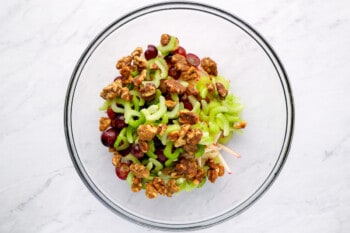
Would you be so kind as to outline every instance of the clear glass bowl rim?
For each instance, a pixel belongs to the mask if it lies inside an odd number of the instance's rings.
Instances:
[[[133,11],[121,17],[109,25],[99,34],[95,37],[82,54],[75,67],[68,85],[65,99],[64,114],[64,126],[66,142],[71,159],[78,174],[86,186],[96,198],[115,213],[124,218],[134,223],[158,229],[175,231],[194,230],[209,227],[227,220],[235,216],[248,208],[265,193],[275,180],[279,174],[286,161],[291,145],[294,129],[295,113],[293,97],[290,84],[285,70],[279,58],[272,48],[261,35],[244,21],[236,16],[226,11],[213,6],[195,2],[187,2],[176,1],[172,2],[163,2],[149,5]],[[228,21],[236,26],[240,27],[244,31],[259,44],[269,58],[278,74],[283,89],[286,107],[286,129],[282,146],[277,160],[269,175],[261,186],[244,202],[236,208],[216,217],[203,221],[184,224],[169,224],[143,219],[115,205],[107,198],[102,193],[85,171],[75,147],[74,139],[71,124],[72,124],[71,115],[75,89],[79,80],[80,74],[85,64],[95,49],[109,34],[128,22],[143,15],[152,13],[158,11],[171,10],[174,9],[182,9],[198,11],[214,15]]]

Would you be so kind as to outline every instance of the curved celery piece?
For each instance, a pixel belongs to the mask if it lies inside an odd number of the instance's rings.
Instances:
[[[160,83],[160,79],[162,79],[161,75],[159,74],[159,70],[157,70],[154,75],[154,76],[153,80],[148,81],[144,81],[141,83],[145,85],[148,84],[152,84],[157,88],[159,87]]]
[[[219,107],[212,108],[209,113],[210,121],[214,121],[216,116],[217,116],[217,114],[225,112],[228,112],[228,108],[224,106],[217,106]]]
[[[233,131],[230,131],[228,135],[223,137],[220,137],[218,141],[222,144],[225,144],[229,142],[233,135]]]
[[[178,102],[179,102],[179,98],[178,94],[172,93],[171,92],[170,96],[173,101]]]
[[[159,98],[162,94],[160,90],[158,88],[156,91],[155,97],[150,103],[149,101],[149,105],[155,105],[159,102]]]
[[[177,103],[174,108],[170,111],[168,111],[166,115],[168,116],[168,119],[173,119],[178,117],[178,114],[180,109],[180,105],[181,104]]]
[[[200,89],[200,95],[203,99],[204,98],[207,96],[208,92],[208,91],[207,87],[203,87],[205,88]]]
[[[149,161],[146,166],[147,170],[149,170],[150,171],[153,167],[153,163],[150,161]]]
[[[197,145],[198,150],[197,151],[194,155],[195,157],[199,157],[203,155],[205,150],[205,149],[204,145],[198,144]]]
[[[121,159],[124,160],[130,161],[135,164],[140,164],[140,162],[134,155],[130,154],[129,154],[125,156]]]
[[[111,104],[111,101],[109,100],[105,100],[103,104],[99,109],[100,111],[104,111],[108,109]]]
[[[182,127],[178,124],[174,124],[172,125],[168,125],[166,130],[164,134],[162,135],[161,140],[162,144],[165,145],[166,145],[167,139],[169,133],[175,131],[179,131],[181,128]]]
[[[163,79],[167,77],[168,75],[168,66],[165,60],[161,57],[157,57],[155,61],[155,64],[159,67],[161,72],[160,74],[160,78]]]
[[[201,102],[202,109],[206,108],[208,104],[206,101],[207,100],[202,99]]]
[[[145,123],[146,120],[144,115],[142,114],[144,113],[141,113],[137,120],[133,120],[135,119],[132,117],[129,119],[129,123],[128,124],[134,128],[136,128],[140,125],[144,123]]]
[[[142,109],[141,112],[144,113],[147,122],[148,121],[154,121],[159,120],[162,116],[162,115],[166,113],[166,109],[165,100],[164,96],[160,96],[159,99],[159,110],[156,112],[152,114],[149,114],[149,112],[147,112],[147,109]]]
[[[164,114],[161,119],[161,123],[164,124],[168,124],[168,118],[169,120],[168,115],[169,114]]]
[[[126,130],[126,138],[129,143],[133,143],[134,139],[133,138],[133,133],[135,129],[129,125]]]
[[[208,89],[207,90],[207,85],[212,83],[210,77],[206,76],[201,76],[198,81],[196,85],[196,89],[199,90],[200,90],[200,96],[203,98],[207,97]]]
[[[201,106],[199,102],[194,96],[188,96],[188,99],[191,104],[193,107],[192,112],[196,113],[197,114],[201,113],[200,112],[200,108]]]
[[[209,120],[209,116],[205,115],[206,114],[202,111],[201,110],[199,114],[200,120],[208,122]]]
[[[170,40],[167,45],[163,46],[162,45],[158,46],[157,47],[158,51],[160,51],[164,57],[166,55],[171,51],[172,51],[176,49],[178,45],[178,40],[175,36],[171,36]]]
[[[209,122],[209,131],[211,135],[216,135],[220,132],[220,128],[218,127],[216,123],[212,122]]]
[[[117,148],[119,147],[120,143],[126,141],[126,132],[127,128],[123,128],[119,133],[114,144],[114,147]]]
[[[230,132],[230,126],[229,122],[224,115],[225,114],[220,113],[218,114],[217,114],[216,118],[222,122],[222,126],[220,127],[223,131],[223,136],[228,136]]]
[[[154,141],[152,139],[149,143],[149,149],[146,153],[148,157],[156,159],[157,157],[158,156],[154,153],[155,151]]]
[[[174,161],[176,160],[169,159],[165,162],[165,166],[168,167],[172,166]]]
[[[233,115],[228,113],[224,113],[224,115],[229,122],[231,123],[236,122],[240,122],[241,120],[242,119],[238,116]]]
[[[124,108],[118,107],[116,101],[117,103],[117,99],[113,99],[110,103],[110,106],[113,111],[117,113],[124,113]]]
[[[218,101],[212,100],[208,105],[203,108],[203,110],[204,114],[208,115],[211,109],[213,109],[213,108],[221,106],[221,105]]]
[[[157,172],[163,169],[163,165],[157,160],[153,158],[150,158],[149,161],[152,162],[153,166],[154,164],[154,172]]]
[[[173,146],[173,142],[169,141],[166,144],[164,151],[164,155],[169,159],[174,160],[178,158],[182,150],[180,149],[182,148],[178,148],[173,152],[172,153]]]
[[[129,172],[127,176],[126,181],[130,186],[133,184],[133,180],[134,174],[131,172]]]

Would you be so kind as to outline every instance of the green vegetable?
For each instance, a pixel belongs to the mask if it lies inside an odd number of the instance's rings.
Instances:
[[[170,51],[174,51],[178,46],[178,40],[175,36],[171,36],[170,40],[168,44],[164,46],[160,45],[161,46],[157,46],[158,51],[162,53],[163,56],[166,56]]]

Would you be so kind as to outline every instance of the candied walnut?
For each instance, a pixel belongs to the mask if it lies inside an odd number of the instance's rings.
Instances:
[[[211,58],[207,57],[202,59],[201,60],[201,65],[204,70],[210,75],[218,76],[217,75],[217,66],[215,62]]]
[[[133,84],[136,86],[140,86],[143,81],[145,80],[146,76],[146,69],[142,70],[140,74],[137,76],[133,78]]]
[[[160,40],[160,42],[162,46],[166,46],[170,41],[171,36],[168,34],[162,34]]]
[[[176,185],[176,181],[175,179],[171,179],[167,182],[166,187],[166,194],[169,198],[170,197],[175,193],[179,191],[181,189]]]
[[[228,91],[224,86],[222,83],[218,82],[216,83],[216,87],[220,97],[223,98],[225,98],[227,96],[228,92]]]
[[[236,129],[241,129],[246,127],[247,123],[246,121],[240,121],[242,122],[238,122],[234,123],[233,127]]]
[[[183,124],[192,124],[190,125],[196,124],[199,120],[199,116],[196,114],[192,112],[186,111],[179,111],[179,122]]]
[[[159,68],[157,64],[156,63],[152,63],[149,65],[149,69],[152,70],[158,70]]]
[[[157,127],[151,124],[146,124],[148,125],[140,125],[138,129],[137,128],[138,137],[139,135],[139,140],[144,141],[149,141],[153,139],[157,132]]]
[[[186,143],[189,144],[197,145],[200,141],[202,137],[203,134],[201,130],[199,129],[192,129],[188,130],[188,131],[186,135]]]
[[[188,154],[192,155],[196,152],[197,152],[198,149],[196,144],[185,144],[183,147],[183,148]]]
[[[116,65],[117,70],[118,69],[122,69],[121,68],[126,66],[130,66],[132,61],[132,56],[125,56],[127,57],[123,57],[119,60],[118,61]]]
[[[141,179],[136,177],[133,177],[132,181],[131,190],[134,192],[139,192],[142,188],[142,186]]]
[[[171,93],[183,94],[186,90],[186,87],[185,87],[179,82],[173,79],[169,79],[164,82],[166,86],[166,89]]]
[[[138,145],[139,143],[140,149],[143,153],[144,153],[148,152],[149,148],[149,146],[148,142],[139,140]]]
[[[193,181],[195,184],[199,184],[203,179],[205,175],[204,170],[203,168],[198,168],[197,173]]]
[[[214,85],[211,83],[209,84],[207,84],[207,86],[208,92],[213,93],[215,89]]]
[[[144,165],[140,164],[132,164],[130,167],[130,171],[136,176],[134,177],[141,178],[148,178],[150,176],[150,172],[149,171]]]
[[[191,83],[186,89],[186,94],[189,96],[195,96],[193,97],[198,98],[199,96],[199,91],[196,89],[195,88]]]
[[[111,119],[110,119],[107,117],[100,117],[100,121],[99,130],[102,131],[106,130],[110,125],[111,123]]]
[[[130,93],[128,88],[127,87],[123,87],[121,90],[121,94],[120,97],[124,100],[128,102],[132,101],[131,100],[131,96],[132,97]]]
[[[114,147],[110,147],[108,148],[109,152],[113,153],[116,152],[117,152],[115,148]]]
[[[133,77],[129,75],[130,76],[121,76],[121,79],[120,79],[123,85],[127,85],[133,83]]]
[[[165,105],[166,103],[167,108],[171,110],[176,106],[177,102],[176,102],[172,100],[166,100]]]
[[[150,199],[156,198],[158,195],[158,193],[155,187],[153,186],[152,182],[148,182],[146,185],[146,188],[145,195]]]
[[[159,88],[162,93],[165,93],[167,90],[166,79],[161,79],[160,82]]]
[[[184,138],[186,134],[189,130],[191,126],[190,124],[183,124],[181,127],[180,134],[179,132],[179,137],[183,138],[183,136]]]
[[[190,66],[189,66],[185,57],[179,54],[176,54],[172,56],[171,61],[174,65],[174,66],[177,71],[186,72],[190,69]]]
[[[190,67],[188,70],[181,73],[180,78],[185,81],[189,81],[197,79],[198,75],[195,67]]]
[[[112,164],[116,167],[120,167],[121,163],[122,156],[117,152],[114,152],[114,156],[112,158]]]
[[[173,131],[169,133],[168,136],[168,140],[173,141],[171,142],[176,142],[179,138],[179,131]]]
[[[196,176],[198,168],[198,164],[197,164],[196,160],[192,159],[181,158],[175,166],[175,172],[179,174],[183,175],[188,179],[192,179]]]
[[[125,77],[123,78],[128,78],[130,75],[131,71],[130,67],[126,66],[124,66],[120,69],[119,73],[120,71],[121,76]]]
[[[141,70],[146,69],[147,65],[147,61],[143,58],[138,57],[134,57],[134,62],[133,64],[139,69],[137,70]]]
[[[147,83],[146,85],[140,88],[140,94],[142,98],[146,101],[150,101],[154,99],[156,95],[156,89],[155,85],[151,83]]]
[[[121,80],[117,80],[105,87],[103,89],[100,94],[100,95],[103,99],[110,100],[114,99],[115,97],[119,97],[121,95],[122,85]]]
[[[140,47],[136,47],[138,48],[135,48],[133,52],[132,51],[131,55],[133,59],[136,57],[140,57],[143,51],[144,50]]]
[[[161,136],[164,134],[167,128],[167,125],[165,124],[159,124],[157,128],[157,134],[159,134]]]
[[[152,182],[152,183],[154,187],[157,191],[159,194],[164,195],[166,194],[166,189],[165,182],[159,177],[155,177]]]
[[[210,182],[214,183],[219,176],[223,176],[224,174],[224,169],[223,165],[219,163],[215,163],[213,159],[211,158],[209,158],[206,163],[207,164],[209,168],[207,172],[207,176]]]
[[[182,137],[181,137],[177,139],[174,144],[175,147],[181,147],[185,145],[186,144],[186,140]]]

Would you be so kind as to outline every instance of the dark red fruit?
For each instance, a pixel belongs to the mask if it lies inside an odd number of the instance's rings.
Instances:
[[[160,148],[159,148],[157,149],[156,149],[155,153],[157,156],[157,160],[163,163],[166,161],[167,161],[167,159],[165,155],[164,154],[164,150]]]
[[[130,170],[129,165],[130,164],[124,163],[120,163],[122,164],[118,167],[116,167],[116,174],[120,179],[124,180],[126,179],[128,175]]]
[[[108,108],[107,110],[107,114],[110,119],[113,120],[114,120],[117,115],[111,108]]]
[[[122,76],[118,76],[113,80],[115,81],[119,79],[122,79]]]
[[[116,116],[111,122],[111,126],[114,128],[118,129],[122,129],[127,126],[125,122],[125,119],[123,114],[116,114]]]
[[[186,59],[188,63],[194,66],[198,66],[200,64],[200,60],[198,56],[194,54],[190,53],[189,53],[186,55]]]
[[[157,48],[153,45],[148,45],[147,49],[144,53],[146,60],[149,60],[154,58],[157,57],[158,53],[158,52]]]
[[[179,79],[181,73],[180,72],[176,70],[174,66],[171,66],[168,71],[168,75],[175,79]]]
[[[140,146],[137,144],[133,144],[131,147],[131,152],[136,158],[140,159],[144,157],[144,154],[141,150]]]
[[[129,154],[130,152],[131,154],[131,146],[129,146],[129,147],[123,150],[119,151],[119,153],[123,156],[125,156]]]
[[[192,104],[190,103],[188,99],[184,99],[182,100],[185,108],[191,111],[193,108]]]
[[[179,54],[186,57],[186,51],[183,47],[179,46],[174,52],[174,54]]]
[[[103,132],[101,136],[101,140],[102,144],[106,146],[107,147],[113,147],[115,142],[118,135],[118,134],[117,130],[113,128],[109,128]]]
[[[164,57],[165,61],[169,64],[173,63],[171,61],[173,55],[174,55],[171,51],[169,54]]]

